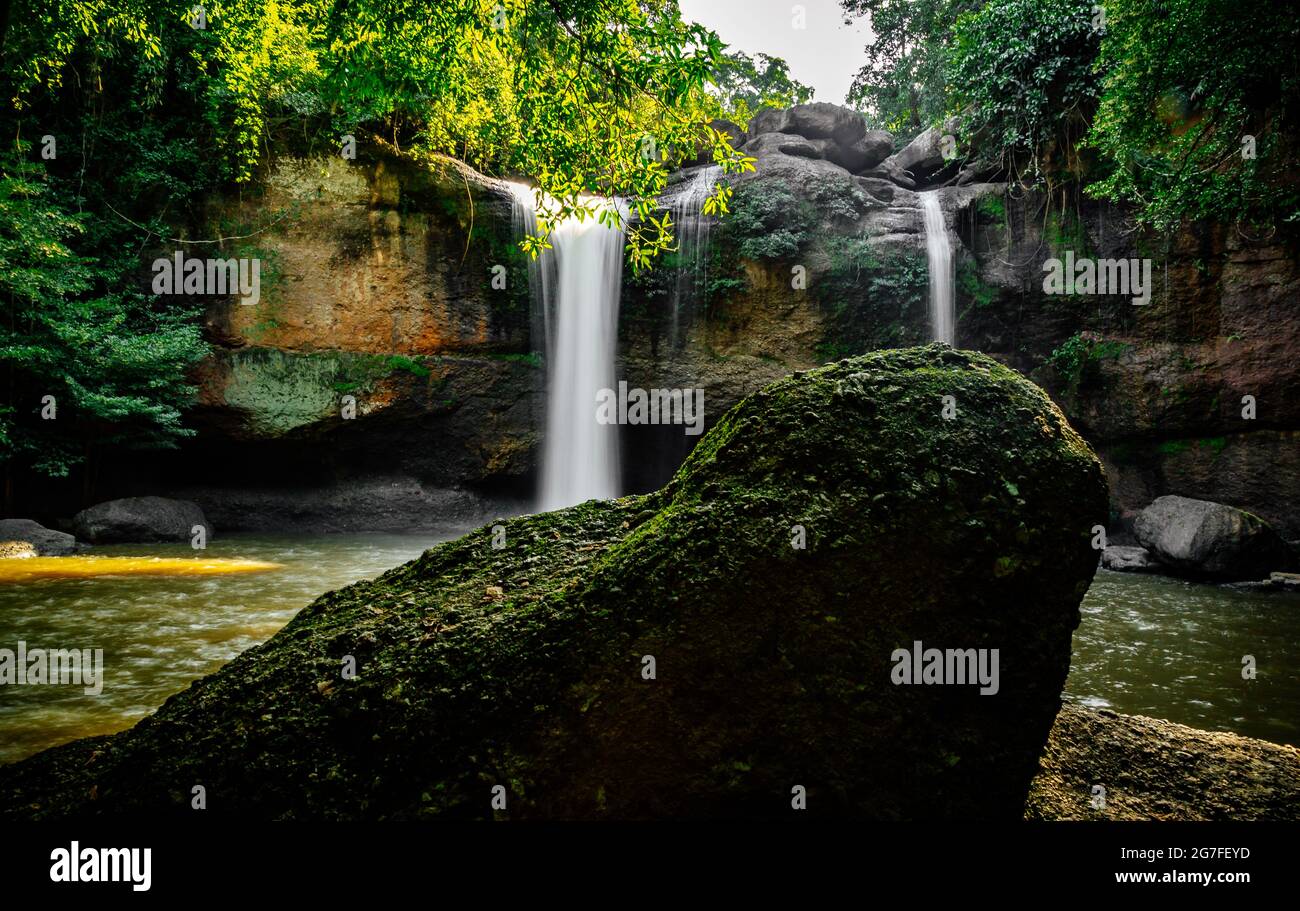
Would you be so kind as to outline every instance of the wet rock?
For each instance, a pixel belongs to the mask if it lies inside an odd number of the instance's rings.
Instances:
[[[25,541],[0,541],[0,559],[23,559],[37,557],[39,554],[33,545]]]
[[[1282,592],[1296,594],[1300,594],[1300,573],[1273,572],[1268,579],[1253,581],[1225,583],[1224,588],[1241,591],[1270,592]]]
[[[1137,546],[1112,545],[1105,548],[1102,554],[1102,566],[1108,570],[1126,572],[1158,572],[1163,568],[1145,548]]]
[[[1268,524],[1253,514],[1219,503],[1171,495],[1160,497],[1138,515],[1133,526],[1138,541],[1164,566],[1181,574],[1223,581],[1246,581],[1266,578],[1270,572],[1287,568],[1291,558],[1287,545]]]
[[[509,520],[503,549],[493,549],[491,527],[434,548],[412,563],[316,600],[273,638],[196,683],[127,733],[68,744],[0,770],[0,816],[8,818],[187,814],[193,781],[222,796],[221,811],[245,818],[489,818],[492,785],[504,786],[508,818],[792,817],[792,788],[804,788],[810,816],[886,818],[1019,818],[1067,674],[1078,606],[1097,564],[1089,529],[1105,518],[1106,488],[1097,459],[1039,388],[989,358],[937,345],[864,355],[779,381],[740,403],[705,436],[667,487],[654,493]],[[895,652],[919,642],[935,648],[1000,650],[996,696],[971,685],[894,685]],[[957,421],[940,417],[944,394],[964,403]],[[345,655],[356,659],[356,677],[338,676]]]
[[[49,529],[30,519],[0,519],[0,541],[30,543],[38,556],[63,556],[75,553],[79,549],[76,539],[73,535]]]
[[[212,537],[212,529],[199,506],[192,502],[151,496],[111,500],[83,510],[74,517],[73,524],[78,536],[95,543],[190,541],[195,526],[204,526],[208,538]]]
[[[1300,591],[1300,573],[1276,572],[1270,574],[1270,583],[1277,587],[1290,591]]]

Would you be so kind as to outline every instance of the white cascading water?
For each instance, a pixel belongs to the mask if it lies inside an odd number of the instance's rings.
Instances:
[[[547,384],[546,434],[543,443],[540,507],[544,510],[559,509],[589,500],[614,498],[619,495],[617,425],[601,425],[596,419],[598,390],[615,388],[615,358],[625,236],[623,228],[610,228],[593,215],[581,220],[573,216],[554,226],[550,238],[551,248],[530,265],[530,285],[542,312],[541,331],[546,344]],[[536,203],[532,188],[513,184],[518,230],[536,231]],[[614,204],[603,200],[587,200],[598,208]]]
[[[660,202],[670,211],[677,245],[677,266],[671,315],[670,342],[675,347],[681,343],[681,325],[685,310],[685,323],[689,326],[695,302],[707,277],[710,229],[717,218],[703,214],[703,206],[723,172],[721,166],[709,165],[702,167],[686,180],[664,192]]]
[[[937,190],[918,193],[923,211],[929,275],[929,310],[932,340],[954,345],[956,340],[955,322],[954,274],[951,247]]]

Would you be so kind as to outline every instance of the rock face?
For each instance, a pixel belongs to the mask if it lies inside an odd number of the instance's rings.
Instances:
[[[1134,525],[1134,531],[1138,539],[1165,567],[1183,574],[1225,581],[1257,580],[1267,578],[1272,571],[1287,569],[1290,563],[1289,549],[1268,524],[1252,514],[1222,504],[1170,495],[1161,497],[1139,514]]]
[[[30,543],[38,556],[63,556],[75,553],[78,549],[76,540],[73,535],[49,529],[30,519],[0,519],[0,541],[13,541]]]
[[[188,688],[130,731],[56,748],[0,770],[0,815],[9,818],[187,814],[193,782],[204,782],[214,811],[249,818],[489,818],[494,785],[504,787],[508,818],[792,817],[792,789],[803,787],[811,816],[886,818],[1017,818],[1059,702],[1080,602],[1097,564],[1089,532],[1106,508],[1099,462],[1040,390],[989,358],[932,346],[863,356],[780,381],[741,403],[707,434],[668,486],[655,493],[508,521],[505,549],[493,549],[490,527],[433,549],[414,562],[317,600],[270,640]],[[934,648],[1000,649],[997,694],[981,696],[977,685],[894,685],[895,649]],[[944,394],[963,403],[957,420],[941,418]],[[339,675],[345,655],[356,659],[356,677]]]
[[[1198,730],[1161,720],[1065,705],[1058,716],[1027,801],[1025,817],[1030,820],[1293,821],[1300,819],[1300,752],[1296,748],[1225,733]],[[1098,784],[1105,788],[1105,806],[1093,806],[1093,788]]]
[[[893,151],[893,137],[885,131],[868,131],[863,117],[855,111],[832,104],[819,102],[795,106],[784,110],[769,108],[761,109],[751,120],[746,134],[753,143],[765,135],[771,137],[788,134],[794,138],[784,141],[785,154],[801,157],[823,159],[855,174],[880,164]],[[764,143],[746,147],[747,154],[783,143],[779,138],[770,138]]]
[[[1103,459],[1112,491],[1112,531],[1129,531],[1138,512],[1159,496],[1173,494],[1232,504],[1264,519],[1288,539],[1300,538],[1300,364],[1293,352],[1300,350],[1300,230],[1284,225],[1259,237],[1246,236],[1229,225],[1202,223],[1173,235],[1168,245],[1136,230],[1125,206],[1085,201],[1077,213],[1065,213],[1040,193],[1013,191],[975,198],[956,207],[958,345],[990,353],[1027,373],[1048,390]],[[1137,306],[1125,295],[1047,295],[1043,289],[1043,265],[1050,256],[1059,259],[1071,251],[1079,257],[1151,260],[1151,301]]]
[[[108,543],[190,541],[195,526],[203,526],[209,539],[212,534],[212,529],[200,508],[194,502],[149,496],[126,498],[104,502],[78,513],[73,521],[77,534],[88,541],[99,544]]]
[[[930,127],[923,131],[905,147],[894,154],[877,163],[879,167],[867,174],[890,180],[908,189],[915,189],[936,182],[940,174],[949,171],[956,173],[956,142],[957,122],[954,117],[940,127]]]

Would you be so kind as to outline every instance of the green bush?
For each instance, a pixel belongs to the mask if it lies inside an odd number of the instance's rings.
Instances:
[[[720,232],[722,242],[731,241],[741,257],[753,260],[783,260],[797,255],[807,241],[816,219],[812,207],[793,193],[785,182],[777,180],[750,180],[736,190],[731,205],[731,215],[721,226]]]

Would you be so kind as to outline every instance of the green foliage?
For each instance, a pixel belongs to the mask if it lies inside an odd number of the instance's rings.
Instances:
[[[1007,211],[1005,201],[1002,196],[987,195],[980,198],[976,205],[976,211],[982,217],[992,221],[1007,222]]]
[[[1087,257],[1093,250],[1085,225],[1070,209],[1060,212],[1050,209],[1045,213],[1043,227],[1043,240],[1054,253],[1072,249],[1077,257]],[[1068,293],[1073,294],[1073,280],[1067,282]]]
[[[1103,361],[1117,359],[1131,349],[1131,344],[1107,339],[1093,332],[1077,332],[1055,349],[1047,358],[1047,363],[1064,379],[1070,392],[1077,392],[1081,385],[1095,367]]]
[[[1294,217],[1300,209],[1294,178],[1296,143],[1295,115],[1300,79],[1293,48],[1300,46],[1300,19],[1289,5],[1257,0],[1115,0],[1107,3],[1107,30],[1098,67],[1105,75],[1102,100],[1088,142],[1114,164],[1114,171],[1091,189],[1098,198],[1139,201],[1141,221],[1165,231],[1176,227],[1183,219],[1212,218],[1264,223]],[[1255,158],[1243,156],[1247,136],[1255,139]]]
[[[1010,165],[1016,156],[1028,158],[1030,173],[1036,177],[1044,168],[1042,158],[1058,145],[1069,155],[1073,140],[1082,137],[1096,103],[1099,79],[1092,71],[1100,37],[1093,27],[1092,4],[1073,0],[991,0],[980,9],[960,16],[953,29],[950,74],[953,107],[967,111],[964,130],[979,138],[983,156]],[[1067,160],[1058,166],[1063,169],[1071,165]]]
[[[1263,226],[1300,222],[1300,190],[1294,178],[1300,141],[1296,128],[1300,78],[1292,48],[1300,44],[1300,19],[1288,5],[1261,0],[1110,0],[1102,5],[1080,0],[840,0],[847,16],[869,15],[875,37],[850,95],[878,124],[905,139],[947,114],[962,113],[965,133],[980,158],[1001,163],[1014,178],[1049,189],[1064,182],[1102,199],[1135,204],[1138,222],[1168,233],[1189,219],[1211,218]]]
[[[783,108],[812,101],[814,89],[790,78],[786,60],[760,53],[751,57],[742,52],[724,54],[721,62],[711,75],[709,93],[718,100],[719,115],[745,128],[753,114],[765,106]]]
[[[489,356],[495,359],[508,362],[524,364],[535,369],[539,369],[543,367],[544,363],[540,354],[536,352],[529,352],[527,353],[518,353],[490,354]]]
[[[1209,438],[1169,440],[1160,442],[1156,447],[1157,452],[1164,456],[1175,456],[1194,449],[1200,450],[1204,449],[1216,456],[1220,455],[1227,446],[1227,438],[1222,436]]]
[[[147,295],[131,291],[121,266],[78,255],[70,246],[84,231],[85,217],[65,210],[51,192],[43,167],[25,160],[26,146],[0,160],[0,363],[5,388],[0,406],[0,457],[11,472],[16,466],[59,478],[98,448],[111,445],[166,446],[191,433],[181,425],[181,411],[195,391],[185,381],[186,370],[207,352],[191,311],[183,308],[160,309]]]
[[[739,256],[753,260],[776,260],[787,259],[797,254],[809,238],[809,233],[816,222],[816,216],[807,203],[799,198],[782,180],[761,181],[753,180],[742,184],[735,193],[730,218],[722,225],[722,239],[732,241]]]
[[[704,90],[716,71],[727,63],[719,37],[700,26],[683,23],[673,0],[505,0],[445,0],[432,4],[419,0],[227,0],[208,6],[206,29],[188,27],[189,6],[162,0],[95,0],[87,4],[58,2],[55,9],[21,0],[10,15],[5,57],[18,56],[23,64],[5,80],[4,88],[20,109],[61,101],[73,84],[88,95],[103,95],[105,80],[123,79],[142,111],[163,111],[179,101],[202,118],[199,145],[222,179],[251,183],[280,124],[302,125],[320,144],[337,148],[340,135],[368,129],[430,153],[451,153],[493,173],[531,175],[547,202],[530,253],[543,249],[552,224],[572,214],[618,220],[582,198],[584,194],[625,197],[638,217],[628,228],[628,255],[638,269],[672,246],[671,223],[650,215],[671,165],[705,148],[728,173],[752,168],[752,161],[731,148],[728,137],[706,125],[717,105]],[[714,210],[725,209],[726,182],[718,186]],[[779,84],[781,68],[768,66],[761,76]]]
[[[831,330],[818,350],[819,356],[831,360],[880,348],[903,347],[926,341],[926,307],[929,278],[928,262],[925,256],[881,255],[866,236],[848,237],[834,235],[824,239],[822,244],[829,255],[830,267],[811,287],[830,317]]]
[[[432,373],[422,360],[400,355],[377,355],[330,352],[318,356],[337,362],[337,376],[331,387],[337,392],[351,392],[370,388],[379,380],[398,373],[405,373],[418,378],[427,378]]]
[[[974,260],[965,259],[957,270],[956,279],[956,287],[959,298],[969,301],[970,305],[977,310],[990,308],[997,302],[999,293],[997,288],[986,283],[981,278],[978,265]]]
[[[940,121],[949,109],[947,64],[952,48],[951,24],[964,13],[980,8],[984,0],[840,0],[846,17],[868,16],[875,40],[865,48],[866,61],[854,79],[848,98],[850,103],[861,106],[876,127],[890,131],[905,143],[930,124]]]

